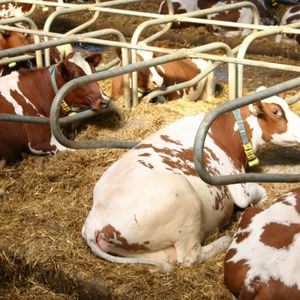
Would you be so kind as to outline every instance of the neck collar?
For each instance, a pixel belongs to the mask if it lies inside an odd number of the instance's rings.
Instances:
[[[237,109],[233,111],[232,112],[236,120],[239,130],[243,143],[244,152],[245,152],[247,159],[247,163],[250,168],[259,164],[259,160],[255,154],[253,150],[252,145],[249,141],[247,135],[243,122],[241,115],[240,109]]]

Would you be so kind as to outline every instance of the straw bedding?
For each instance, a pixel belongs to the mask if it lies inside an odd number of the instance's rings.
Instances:
[[[94,185],[104,171],[127,150],[113,149],[97,149],[62,152],[54,156],[45,157],[24,155],[23,160],[7,167],[0,171],[0,238],[0,299],[56,299],[74,299],[78,297],[85,299],[168,299],[230,299],[230,295],[223,283],[223,263],[224,253],[203,264],[196,264],[188,268],[176,266],[174,272],[166,274],[144,265],[120,265],[109,263],[99,259],[92,254],[81,236],[81,229],[92,203],[92,191]],[[217,105],[227,100],[227,89],[226,80],[220,80],[223,87],[213,102],[197,102],[191,103],[180,101],[158,104],[141,103],[130,112],[123,110],[125,118],[122,122],[112,113],[103,114],[84,125],[78,135],[77,139],[141,140],[149,134],[183,116],[211,110]],[[245,68],[245,92],[249,92],[261,84],[270,85],[295,77],[293,73]],[[263,184],[270,196],[269,204],[275,196],[299,184]],[[209,242],[226,233],[232,234],[238,217],[234,217],[230,225],[224,232],[216,233],[205,241]],[[99,82],[106,92],[110,93],[110,80]],[[272,60],[298,64],[297,62],[281,57],[277,57]],[[113,57],[113,51],[109,50],[104,55],[104,62]],[[123,109],[123,99],[115,99],[119,107]],[[299,113],[300,105],[295,105],[294,110]],[[286,172],[287,167],[283,165],[280,172]],[[226,69],[220,69],[219,75],[225,73]],[[148,1],[151,8],[155,1]]]

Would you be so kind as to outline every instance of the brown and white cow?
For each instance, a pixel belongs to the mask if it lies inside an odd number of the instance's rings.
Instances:
[[[24,33],[11,31],[1,31],[0,34],[0,51],[2,50],[14,48],[28,45],[33,43],[34,41],[32,36]],[[5,65],[0,65],[0,76],[2,76],[6,75],[10,73],[15,69],[13,69],[17,64],[19,69],[21,67],[26,67],[28,63],[26,60],[25,62],[11,63],[13,64]]]
[[[119,263],[146,263],[168,267],[170,263],[178,262],[186,265],[204,261],[227,248],[231,240],[229,236],[224,236],[210,244],[201,246],[206,236],[225,225],[231,217],[234,204],[244,208],[253,202],[265,200],[266,194],[265,189],[255,183],[234,184],[225,186],[215,186],[205,183],[198,177],[193,160],[193,148],[195,136],[204,114],[185,117],[151,135],[127,153],[106,170],[94,188],[93,204],[82,230],[83,236],[94,254],[106,260]],[[276,95],[260,102],[241,108],[241,114],[248,137],[252,143],[254,151],[264,144],[271,143],[283,146],[292,146],[300,144],[300,118],[290,110],[286,102]],[[206,139],[204,151],[206,168],[211,175],[225,175],[245,172],[246,158],[237,124],[232,113],[226,113],[214,121]]]
[[[46,68],[29,70],[25,69],[15,71],[8,75],[0,78],[0,114],[5,114],[49,117],[51,105],[56,93],[55,83],[58,89],[62,87],[66,82],[84,75],[92,74],[99,63],[101,59],[101,54],[95,53],[85,58],[78,52],[73,52],[52,68],[52,82],[51,80],[50,69]],[[43,125],[24,123],[0,122],[0,162],[12,161],[20,157],[22,152],[27,152],[37,154],[49,154],[54,153],[58,150],[65,150],[66,148],[58,143],[51,132],[49,124]],[[107,107],[110,99],[102,91],[97,82],[91,82],[76,88],[69,93],[64,100],[72,110],[74,109],[89,108],[100,111]],[[67,111],[61,110],[61,116],[67,115]]]
[[[175,14],[179,14],[189,12],[205,9],[223,6],[227,4],[232,4],[241,2],[244,0],[213,0],[209,1],[205,0],[171,0],[173,5]],[[217,20],[235,22],[240,23],[253,24],[253,14],[250,8],[241,8],[237,10],[233,10],[217,13],[207,15],[207,19],[212,20]],[[256,6],[259,12],[261,23],[267,25],[273,25],[277,24],[277,20],[275,16],[272,12],[272,0],[248,0]],[[246,29],[223,27],[218,26],[214,25],[207,25],[207,29],[212,32],[216,35],[223,34],[228,37],[236,36],[242,34],[243,36],[251,33],[251,29]],[[168,10],[166,1],[162,1],[159,7],[159,13],[166,14],[168,13]]]
[[[225,283],[233,295],[239,299],[287,300],[294,299],[300,299],[300,187],[278,198],[276,202],[267,209],[262,209],[253,207],[246,209],[242,216],[232,242],[226,254],[225,261]]]
[[[290,24],[299,23],[300,21],[300,3],[299,5],[295,5],[288,8],[285,13],[284,13],[280,22],[280,25],[286,25]],[[300,35],[292,34],[278,34],[276,37],[276,42],[285,42],[293,44],[300,44]]]
[[[147,68],[143,68],[138,71],[138,90],[140,99],[146,96],[152,91],[160,89],[164,90],[165,88],[191,80],[198,75],[205,69],[209,67],[212,64],[206,60],[200,59],[184,59],[163,64]],[[194,86],[172,92],[163,96],[159,96],[157,100],[161,102],[179,99],[183,99],[188,101],[205,100],[211,100],[215,95],[216,81],[213,73],[211,73],[201,80]],[[123,95],[124,89],[122,76],[117,76],[112,79],[112,96],[119,96]],[[160,54],[152,52],[139,50],[137,52],[137,57],[139,62],[154,58]]]

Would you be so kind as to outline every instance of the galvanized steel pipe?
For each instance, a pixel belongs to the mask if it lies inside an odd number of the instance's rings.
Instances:
[[[296,78],[273,86],[264,90],[245,96],[236,99],[220,105],[212,111],[206,114],[197,131],[194,144],[194,159],[195,167],[200,178],[209,184],[220,185],[250,182],[300,182],[300,174],[269,174],[253,173],[232,175],[212,176],[208,173],[204,164],[204,151],[205,139],[211,125],[218,116],[225,113],[241,107],[269,97],[276,94],[286,91],[300,85],[300,78]]]

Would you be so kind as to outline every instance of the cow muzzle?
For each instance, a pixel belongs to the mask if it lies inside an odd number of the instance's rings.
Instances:
[[[108,98],[103,98],[95,100],[91,105],[91,109],[95,110],[99,110],[108,108],[111,99],[107,97]]]

